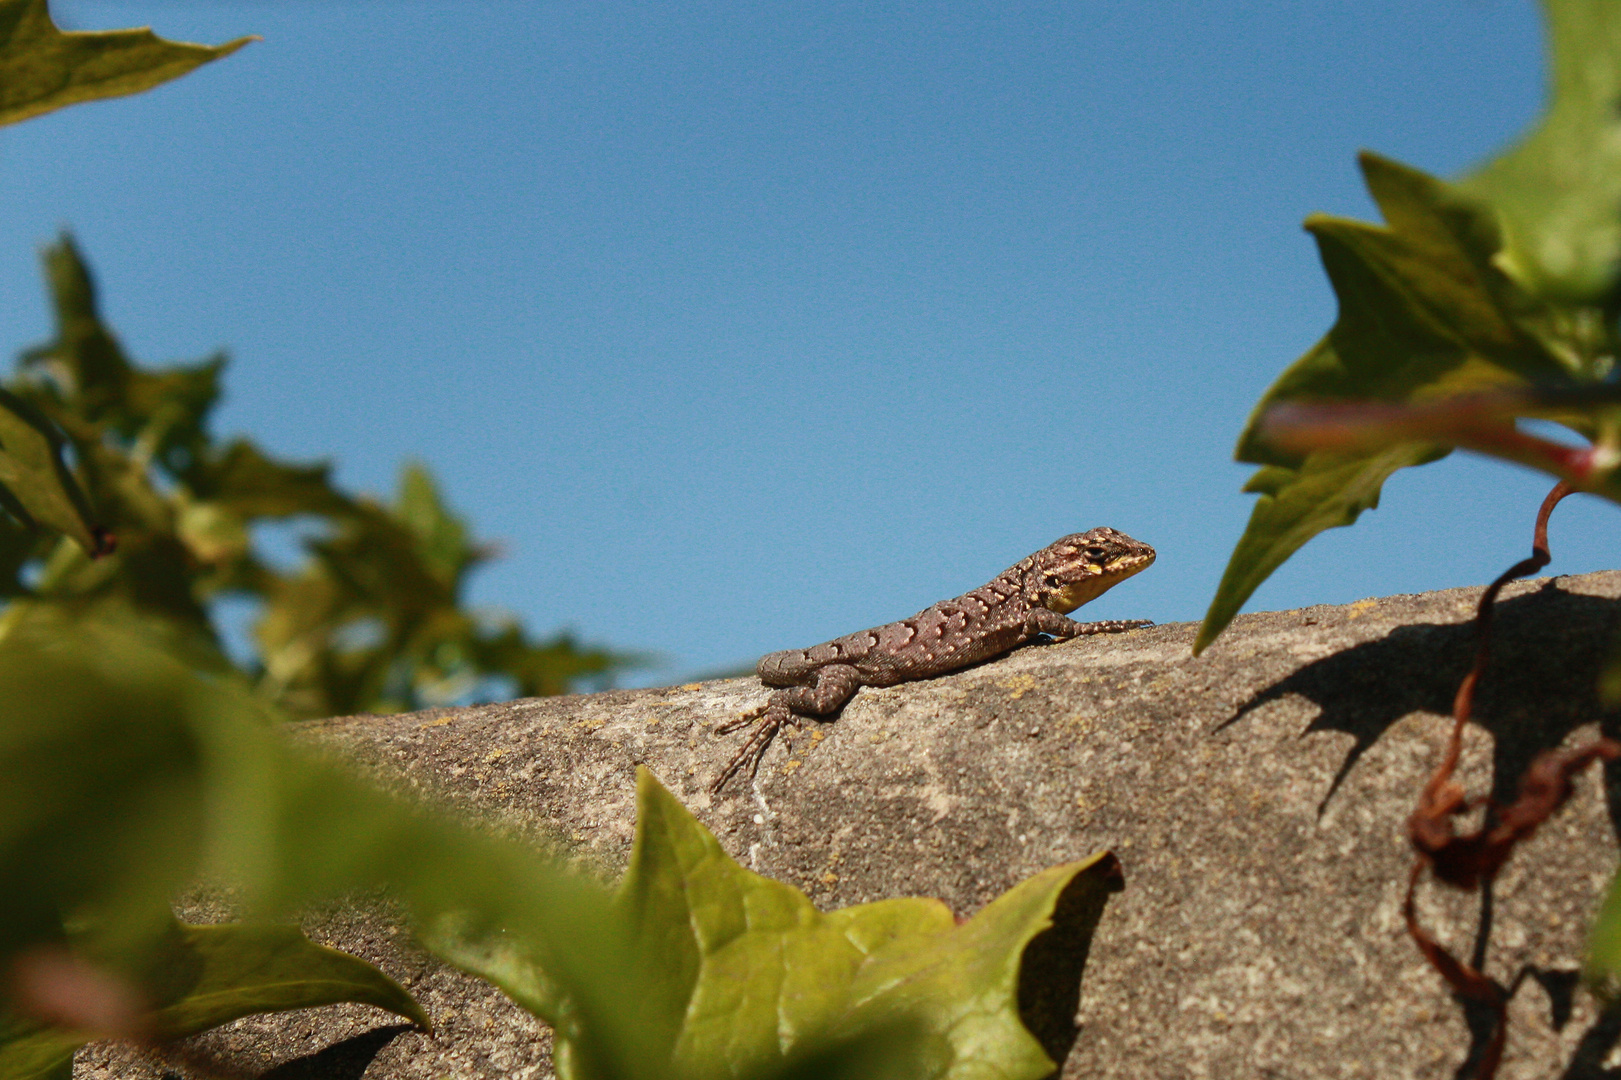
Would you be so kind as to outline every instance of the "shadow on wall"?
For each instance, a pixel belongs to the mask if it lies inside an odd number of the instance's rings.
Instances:
[[[318,1052],[287,1061],[261,1074],[258,1080],[360,1080],[376,1056],[387,1044],[400,1035],[418,1030],[411,1024],[394,1024],[373,1029],[331,1045]]]
[[[1522,775],[1537,754],[1561,744],[1574,729],[1596,722],[1606,737],[1621,738],[1621,710],[1606,708],[1597,696],[1598,678],[1612,657],[1621,623],[1621,602],[1565,592],[1549,580],[1536,591],[1499,602],[1494,609],[1490,662],[1475,699],[1471,719],[1494,737],[1492,796],[1499,804],[1514,801]],[[1416,710],[1450,717],[1459,684],[1474,662],[1476,635],[1473,619],[1453,624],[1415,624],[1398,627],[1383,638],[1352,647],[1306,665],[1251,697],[1222,728],[1268,703],[1296,694],[1316,704],[1321,712],[1303,733],[1337,731],[1355,739],[1319,808],[1320,814],[1362,755],[1397,721]],[[1621,1037],[1621,1012],[1606,1009],[1585,1034],[1562,1080],[1621,1080],[1621,1071],[1602,1064]],[[1570,1019],[1578,972],[1527,966],[1503,989],[1510,998],[1526,980],[1535,980],[1548,996],[1552,1027],[1561,1030]],[[1493,1013],[1477,1003],[1459,1001],[1472,1037],[1469,1052],[1455,1075],[1460,1079],[1472,1076],[1494,1028]],[[1605,797],[1612,828],[1621,835],[1621,763],[1605,762]],[[1473,965],[1480,968],[1492,929],[1492,893],[1484,891]]]
[[[1536,591],[1498,602],[1494,614],[1491,661],[1477,695],[1471,720],[1494,736],[1493,798],[1503,803],[1514,800],[1520,776],[1537,753],[1559,745],[1575,728],[1597,722],[1608,737],[1621,736],[1621,710],[1604,708],[1596,689],[1621,624],[1621,601],[1560,591],[1551,579]],[[1414,624],[1396,628],[1384,638],[1358,645],[1308,664],[1251,697],[1222,728],[1266,704],[1294,694],[1307,698],[1321,710],[1305,733],[1331,731],[1349,734],[1355,740],[1322,803],[1324,808],[1359,759],[1397,720],[1417,710],[1449,717],[1458,685],[1474,661],[1475,633],[1472,621],[1452,624]],[[1606,796],[1612,823],[1621,831],[1621,765],[1605,765]]]

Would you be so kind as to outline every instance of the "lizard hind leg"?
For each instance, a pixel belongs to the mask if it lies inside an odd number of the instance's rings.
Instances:
[[[828,664],[815,671],[813,684],[788,687],[775,691],[765,706],[719,726],[715,733],[726,734],[740,729],[751,721],[758,721],[742,746],[709,789],[714,795],[747,764],[751,780],[757,773],[758,767],[775,735],[786,725],[798,726],[800,716],[821,717],[836,713],[855,693],[861,684],[861,674],[855,666],[848,664]]]
[[[777,733],[787,724],[795,723],[795,717],[785,705],[773,702],[718,726],[715,730],[715,734],[728,734],[739,730],[751,722],[757,722],[742,745],[709,788],[711,795],[718,794],[725,784],[746,767],[749,778],[753,779],[766,752]]]

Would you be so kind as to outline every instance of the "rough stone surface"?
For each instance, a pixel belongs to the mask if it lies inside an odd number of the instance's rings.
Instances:
[[[736,745],[710,729],[765,699],[759,683],[747,679],[313,724],[307,735],[405,786],[432,790],[522,832],[558,830],[617,870],[632,838],[635,764],[646,764],[751,868],[802,887],[824,909],[904,894],[936,895],[966,914],[1038,869],[1109,848],[1123,860],[1127,885],[1106,910],[1081,987],[1079,1037],[1063,1069],[1064,1077],[1452,1078],[1485,1032],[1451,997],[1405,936],[1400,906],[1411,865],[1403,825],[1443,745],[1452,695],[1472,656],[1470,620],[1478,588],[1242,617],[1202,658],[1190,657],[1191,623],[1022,649],[1002,660],[920,684],[860,692],[841,717],[774,748],[758,780],[711,799],[705,787]],[[1621,772],[1584,774],[1572,802],[1517,853],[1496,886],[1487,951],[1489,974],[1516,986],[1503,1078],[1612,1077],[1621,1021],[1603,1019],[1575,981],[1584,932],[1614,871]],[[429,1038],[362,1007],[247,1020],[191,1042],[191,1053],[223,1054],[268,1077],[550,1077],[545,1029],[493,992],[410,951],[382,920],[354,912],[311,916],[317,938],[377,961],[416,991],[442,1028]],[[1621,571],[1513,585],[1498,608],[1494,661],[1482,689],[1460,776],[1472,791],[1511,799],[1518,774],[1538,750],[1621,732],[1591,691],[1621,614]],[[1457,954],[1470,953],[1480,904],[1424,886],[1421,917]],[[102,1046],[81,1054],[76,1076],[157,1077],[159,1068]]]

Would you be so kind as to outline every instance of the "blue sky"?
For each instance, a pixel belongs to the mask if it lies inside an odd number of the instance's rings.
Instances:
[[[1300,219],[1316,210],[1370,218],[1353,159],[1364,146],[1444,176],[1464,171],[1531,124],[1542,98],[1542,33],[1532,4],[1505,0],[1378,0],[1356,4],[1020,2],[634,3],[53,0],[59,23],[80,30],[149,24],[169,38],[216,42],[252,32],[265,40],[154,93],[62,111],[0,132],[0,345],[13,352],[49,334],[35,253],[62,226],[74,230],[100,276],[106,313],[134,355],[153,363],[231,352],[220,434],[248,433],[285,457],[333,459],[347,487],[390,495],[403,459],[427,461],[455,507],[507,552],[475,580],[471,601],[613,646],[663,653],[667,664],[637,681],[672,681],[889,620],[974,586],[1061,534],[1108,523],[1158,547],[1157,566],[1078,613],[1088,618],[1200,619],[1250,507],[1231,445],[1258,393],[1333,322],[1334,303]],[[1381,509],[1312,543],[1257,592],[1252,610],[1481,583],[1524,554],[1543,476],[1458,455],[1390,481]],[[1553,528],[1556,573],[1613,567],[1614,508],[1584,496],[1562,507]]]

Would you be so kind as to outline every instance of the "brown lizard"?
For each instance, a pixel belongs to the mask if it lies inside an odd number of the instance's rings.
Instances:
[[[1108,527],[1064,537],[1004,571],[990,582],[959,597],[937,603],[912,617],[849,635],[806,649],[771,653],[760,659],[756,672],[764,684],[777,688],[765,705],[715,729],[717,734],[732,733],[757,720],[748,738],[709,789],[715,794],[746,765],[752,778],[777,731],[807,716],[821,718],[838,712],[861,686],[885,687],[941,675],[1000,655],[1041,634],[1062,640],[1089,634],[1122,632],[1151,624],[1146,619],[1077,623],[1065,615],[1155,562],[1154,548]]]

